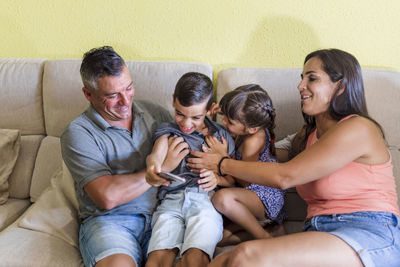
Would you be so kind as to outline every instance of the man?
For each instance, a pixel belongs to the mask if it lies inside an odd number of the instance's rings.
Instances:
[[[151,187],[145,180],[146,157],[152,150],[152,133],[159,124],[173,119],[169,113],[158,105],[144,101],[134,101],[134,85],[124,60],[109,46],[93,49],[85,53],[80,70],[84,86],[82,90],[90,105],[86,111],[69,124],[61,137],[62,156],[75,181],[75,186],[79,202],[79,214],[81,221],[79,236],[80,248],[83,259],[86,266],[143,266],[146,260],[145,256],[151,232],[151,214],[156,204],[156,189]],[[169,157],[171,166],[171,171],[187,153],[186,149],[182,150],[182,144],[179,150],[172,151],[175,157]]]

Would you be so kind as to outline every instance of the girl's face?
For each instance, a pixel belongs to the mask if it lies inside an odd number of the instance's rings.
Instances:
[[[231,120],[227,118],[228,117],[224,115],[222,119],[222,121],[232,136],[234,137],[242,135],[248,134],[248,133],[245,126],[240,122],[236,120]]]
[[[207,104],[207,101],[187,107],[181,105],[178,99],[173,102],[173,106],[175,109],[175,120],[179,127],[182,132],[186,134],[190,134],[196,131],[201,131],[205,127],[204,120],[207,112],[206,108]]]
[[[317,57],[313,57],[305,63],[301,77],[301,81],[298,86],[301,97],[302,110],[306,115],[314,116],[325,113],[328,109],[333,95],[341,81],[336,82],[332,82],[329,76],[322,68],[322,61]]]

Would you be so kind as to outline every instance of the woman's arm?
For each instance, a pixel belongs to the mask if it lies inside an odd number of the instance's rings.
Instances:
[[[375,124],[369,120],[361,117],[353,117],[337,124],[333,126],[313,145],[286,163],[254,162],[237,161],[232,159],[225,159],[221,165],[221,171],[252,183],[255,183],[285,189],[298,185],[307,183],[328,175],[343,167],[354,160],[366,164],[377,164],[385,162],[389,159],[389,154],[382,136],[379,130]],[[193,151],[192,154],[198,158],[190,158],[190,167],[195,168],[207,168],[218,172],[217,165],[222,156],[211,153],[204,153]]]

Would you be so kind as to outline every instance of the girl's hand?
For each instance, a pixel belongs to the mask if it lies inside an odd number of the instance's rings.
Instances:
[[[199,186],[199,187],[208,192],[209,191],[213,190],[217,185],[218,183],[217,177],[213,171],[204,169],[201,169],[200,171],[200,175],[201,179],[198,180]]]
[[[204,151],[205,152],[212,152],[220,154],[222,156],[229,156],[227,152],[228,148],[227,147],[227,142],[225,138],[221,136],[222,143],[214,136],[209,136],[206,136],[205,140],[209,147],[209,148]]]
[[[222,113],[221,109],[217,103],[212,103],[211,107],[210,108],[207,112],[207,115],[212,116],[216,115],[217,114],[222,114]]]

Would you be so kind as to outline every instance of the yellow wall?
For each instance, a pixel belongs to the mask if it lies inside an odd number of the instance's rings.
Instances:
[[[232,66],[299,67],[307,53],[315,49],[333,47],[345,50],[355,55],[363,67],[385,68],[400,71],[400,0],[289,0],[107,0],[0,0],[0,57],[80,58],[84,52],[91,48],[107,44],[112,46],[127,60],[160,60],[197,61],[209,63],[217,70]]]

